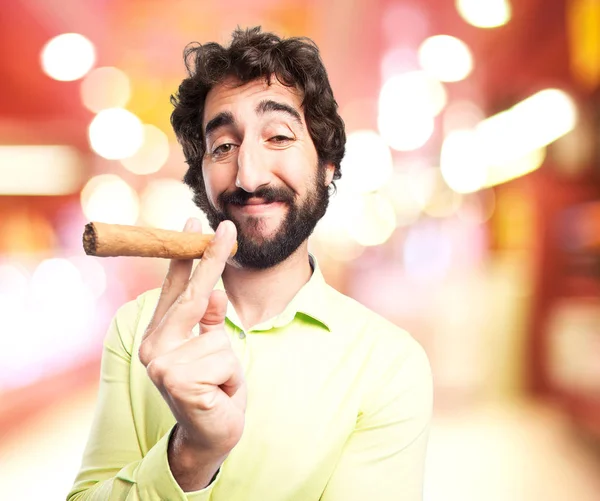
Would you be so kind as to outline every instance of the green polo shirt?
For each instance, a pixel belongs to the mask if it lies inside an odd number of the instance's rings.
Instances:
[[[184,494],[169,470],[166,445],[176,420],[138,359],[138,347],[158,301],[159,289],[147,292],[120,308],[111,324],[104,343],[98,404],[81,467],[67,500],[319,501],[416,501],[422,499],[423,470],[432,405],[432,376],[424,350],[408,333],[327,285],[314,259],[312,276],[280,315],[245,331],[230,303],[225,327],[243,367],[248,387],[248,399],[244,435],[222,465],[216,478],[206,489]]]

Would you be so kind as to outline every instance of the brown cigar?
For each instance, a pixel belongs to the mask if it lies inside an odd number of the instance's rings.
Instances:
[[[201,258],[208,245],[213,239],[214,235],[204,235],[199,233],[174,231],[152,228],[92,222],[85,225],[83,236],[83,246],[87,255],[102,257],[127,256],[154,257],[176,259],[190,259]],[[237,247],[237,242],[232,251],[231,256],[235,254]]]

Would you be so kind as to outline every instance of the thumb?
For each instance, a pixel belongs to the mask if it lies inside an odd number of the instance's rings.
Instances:
[[[207,332],[222,329],[226,314],[228,301],[226,293],[221,290],[213,290],[209,298],[208,305],[202,318],[199,323],[201,334]]]

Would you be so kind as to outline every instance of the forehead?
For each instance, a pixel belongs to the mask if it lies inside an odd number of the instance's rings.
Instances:
[[[303,115],[301,104],[303,99],[300,91],[294,87],[289,87],[282,84],[273,76],[270,85],[262,78],[244,84],[240,86],[238,81],[233,78],[229,78],[216,85],[208,92],[205,102],[203,121],[203,129],[209,120],[217,114],[226,111],[230,112],[237,116],[247,113],[255,114],[255,106],[260,102],[267,99],[291,105]]]

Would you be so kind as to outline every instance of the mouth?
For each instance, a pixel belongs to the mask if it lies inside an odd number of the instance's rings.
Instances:
[[[266,200],[259,198],[253,198],[248,200],[245,204],[239,204],[232,205],[232,210],[248,215],[267,215],[282,210],[286,204],[282,202],[274,201],[276,202],[267,202]]]

